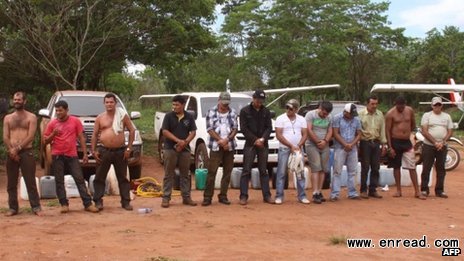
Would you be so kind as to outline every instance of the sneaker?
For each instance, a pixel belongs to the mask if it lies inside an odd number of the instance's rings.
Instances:
[[[169,206],[170,204],[168,199],[163,199],[162,202],[161,207],[165,208],[169,208]]]
[[[122,208],[128,211],[132,211],[133,209],[132,205],[128,204],[124,205],[123,204]]]
[[[242,205],[247,205],[247,199],[245,198],[241,198],[239,204]]]
[[[319,196],[319,194],[313,194],[312,201],[317,204],[321,204],[322,202]]]
[[[212,201],[211,203],[211,200],[204,199],[202,203],[200,204],[203,206],[207,206],[211,205]]]
[[[93,205],[89,205],[89,206],[85,208],[85,212],[86,211],[94,213],[98,213],[99,211],[99,209]]]
[[[10,217],[18,214],[18,212],[14,210],[10,209],[10,211],[9,209],[5,215],[6,217]]]
[[[368,192],[361,192],[360,197],[364,199],[368,199],[369,197],[367,193]]]
[[[361,197],[357,195],[355,196],[350,196],[347,198],[354,200],[361,200]]]
[[[61,208],[60,213],[68,213],[69,211],[69,206],[67,205],[62,205]]]
[[[282,198],[276,198],[275,200],[275,204],[279,205],[282,204]]]
[[[190,198],[186,198],[182,200],[184,201],[182,202],[184,205],[195,206],[198,204],[196,203]]]
[[[445,192],[441,192],[441,193],[436,194],[436,197],[444,198],[448,198],[448,196]]]
[[[307,198],[303,198],[299,200],[300,203],[305,204],[310,204],[310,202]]]
[[[321,201],[322,202],[326,202],[326,200],[321,192],[320,194],[319,192],[319,197]]]

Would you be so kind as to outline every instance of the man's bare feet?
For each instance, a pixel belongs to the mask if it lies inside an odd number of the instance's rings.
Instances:
[[[33,211],[33,212],[35,215],[41,217],[39,216],[44,216],[44,214],[41,210],[39,211]]]
[[[427,197],[421,193],[416,193],[415,197],[422,200],[426,200]]]
[[[392,196],[395,197],[402,197],[402,193],[398,191],[399,192],[397,192]]]

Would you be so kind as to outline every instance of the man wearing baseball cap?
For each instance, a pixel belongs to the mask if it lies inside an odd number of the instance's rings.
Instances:
[[[206,206],[211,205],[212,199],[214,192],[214,185],[218,167],[222,162],[223,170],[220,192],[218,196],[218,202],[227,205],[231,204],[227,197],[227,193],[229,185],[231,173],[233,168],[234,154],[236,143],[234,138],[237,132],[238,126],[237,119],[237,115],[234,109],[229,106],[231,99],[231,95],[227,92],[220,93],[217,105],[208,110],[206,121],[206,125],[209,136],[208,146],[210,150],[210,159],[207,167],[208,169],[207,179],[202,206]]]
[[[341,177],[343,166],[346,165],[348,177],[347,183],[348,193],[348,198],[353,199],[360,199],[355,186],[355,177],[358,161],[358,142],[361,137],[361,128],[362,130],[360,119],[356,116],[358,116],[356,105],[352,103],[347,103],[342,112],[334,116],[333,124],[334,148],[334,168],[330,200],[333,202],[338,200],[340,196],[341,181]]]
[[[269,184],[269,175],[267,172],[267,165],[269,149],[268,142],[272,129],[271,114],[269,110],[263,104],[266,97],[265,92],[261,90],[256,90],[253,95],[253,99],[251,103],[240,110],[240,128],[246,140],[243,151],[243,170],[240,182],[240,205],[246,205],[248,200],[248,191],[249,181],[251,177],[251,171],[255,157],[257,157],[263,200],[265,203],[274,204],[271,195]]]
[[[429,181],[429,174],[435,161],[435,166],[437,175],[435,189],[435,196],[443,198],[448,198],[448,196],[444,190],[444,181],[446,173],[445,167],[445,163],[447,151],[447,141],[452,135],[453,122],[449,114],[442,111],[443,103],[441,97],[434,97],[432,100],[432,111],[425,113],[422,118],[421,123],[422,133],[425,138],[422,150],[423,168],[421,178],[421,191],[424,196],[429,196],[429,189],[428,185]]]

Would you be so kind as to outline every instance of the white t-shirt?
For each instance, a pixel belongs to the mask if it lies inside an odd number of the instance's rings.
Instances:
[[[218,112],[219,126],[219,130],[215,132],[219,133],[221,138],[227,138],[231,131],[227,116],[228,116],[229,112],[223,113]]]
[[[286,113],[283,114],[279,116],[278,116],[275,122],[275,127],[278,128],[282,128],[283,130],[283,135],[290,143],[296,145],[294,146],[298,146],[298,144],[302,137],[301,132],[302,129],[307,129],[307,124],[305,118],[299,115],[296,115],[296,118],[292,121],[289,119]],[[281,143],[280,142],[280,147],[288,147]]]
[[[430,134],[436,141],[441,142],[446,137],[448,130],[453,128],[453,123],[451,118],[448,113],[442,112],[440,114],[436,114],[431,111],[424,114],[421,121],[421,126],[428,125],[428,131]],[[434,145],[425,138],[424,143],[430,145]]]

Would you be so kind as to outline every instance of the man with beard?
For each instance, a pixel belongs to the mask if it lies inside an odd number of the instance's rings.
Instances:
[[[7,189],[9,197],[9,209],[5,216],[12,216],[18,214],[19,208],[17,196],[17,185],[20,167],[25,182],[31,207],[34,214],[40,216],[42,215],[39,195],[38,194],[35,176],[36,169],[36,165],[33,153],[32,145],[37,127],[37,119],[35,115],[25,110],[24,106],[26,103],[26,96],[24,92],[15,92],[13,99],[15,111],[4,118],[3,133],[3,141],[8,152],[6,165],[7,173]]]

